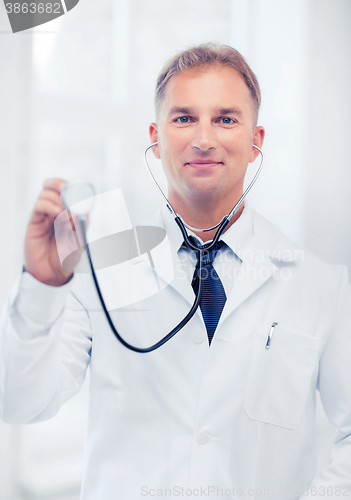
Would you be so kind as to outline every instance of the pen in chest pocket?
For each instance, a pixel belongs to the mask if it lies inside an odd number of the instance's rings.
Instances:
[[[270,328],[270,330],[268,334],[267,341],[265,347],[267,349],[271,348],[270,347],[270,344],[272,339],[275,328],[276,327],[278,323],[277,322],[273,322]]]

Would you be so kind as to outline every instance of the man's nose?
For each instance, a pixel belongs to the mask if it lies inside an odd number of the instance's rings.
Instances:
[[[205,152],[211,149],[216,149],[216,142],[211,124],[201,124],[199,123],[196,129],[192,142],[192,147],[197,150]]]

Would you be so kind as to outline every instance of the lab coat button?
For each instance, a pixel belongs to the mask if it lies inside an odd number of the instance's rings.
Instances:
[[[205,339],[205,333],[201,331],[194,332],[192,337],[194,342],[197,343],[202,343]]]
[[[197,442],[200,444],[207,444],[210,439],[209,435],[206,432],[202,431],[196,437]]]

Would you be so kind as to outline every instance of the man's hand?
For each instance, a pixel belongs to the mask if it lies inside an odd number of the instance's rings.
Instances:
[[[60,286],[68,282],[72,276],[73,272],[73,265],[71,272],[62,268],[59,257],[57,248],[57,244],[63,245],[67,248],[72,248],[72,251],[76,250],[77,240],[73,235],[72,227],[77,227],[77,222],[75,218],[67,217],[62,219],[59,223],[59,227],[53,225],[57,216],[65,210],[60,195],[66,181],[59,179],[49,179],[44,182],[43,189],[38,198],[35,205],[28,224],[25,240],[25,261],[24,268],[38,280],[48,285],[55,286]],[[82,252],[82,249],[76,253],[75,266],[78,262]],[[55,240],[59,237],[59,241]]]

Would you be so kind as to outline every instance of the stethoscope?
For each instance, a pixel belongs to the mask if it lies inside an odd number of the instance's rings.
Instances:
[[[223,232],[253,186],[261,172],[264,160],[264,155],[260,148],[255,145],[252,146],[257,149],[261,155],[261,159],[260,164],[253,178],[241,197],[228,215],[224,216],[222,220],[216,225],[206,229],[195,228],[186,223],[179,214],[175,212],[172,206],[159,185],[150,168],[147,158],[147,152],[159,143],[155,142],[147,147],[144,152],[144,157],[147,168],[159,191],[182,234],[186,246],[194,251],[198,254],[198,287],[194,302],[187,315],[164,337],[158,342],[147,348],[140,348],[132,345],[125,341],[118,332],[114,325],[110,315],[106,307],[97,278],[91,256],[89,246],[86,235],[87,224],[87,214],[82,214],[78,215],[78,222],[80,226],[83,242],[86,249],[88,259],[97,293],[107,320],[115,336],[124,346],[133,351],[143,353],[154,351],[166,343],[186,325],[194,315],[200,303],[203,285],[203,256],[205,252],[210,252],[214,247],[220,238]],[[199,248],[191,242],[185,227],[195,232],[207,232],[212,230],[218,228],[212,241],[207,242]],[[63,191],[62,198],[65,207],[69,212],[69,207]]]

